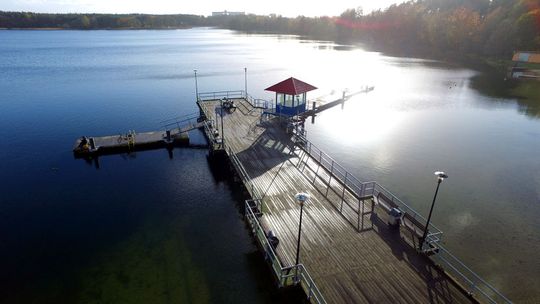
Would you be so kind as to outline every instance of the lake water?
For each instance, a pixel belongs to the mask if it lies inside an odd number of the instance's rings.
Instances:
[[[436,182],[432,171],[445,170],[451,177],[442,184],[433,217],[434,223],[445,232],[444,244],[464,262],[515,301],[540,301],[540,264],[537,258],[540,247],[540,157],[540,117],[534,108],[515,99],[490,97],[474,89],[478,71],[421,59],[389,57],[359,48],[274,35],[246,35],[213,28],[166,31],[0,31],[0,277],[0,303],[113,302],[273,303],[288,297],[276,292],[269,273],[241,217],[242,198],[222,174],[209,163],[204,150],[174,149],[171,156],[164,150],[100,157],[98,165],[73,158],[71,151],[74,140],[81,135],[103,135],[159,129],[160,121],[174,116],[196,112],[193,72],[197,68],[199,91],[244,90],[244,67],[248,68],[248,92],[257,98],[274,98],[263,89],[292,75],[320,88],[308,94],[309,99],[333,100],[345,89],[353,92],[366,85],[376,86],[374,91],[351,98],[345,105],[322,113],[308,128],[308,138],[361,179],[379,181],[424,215],[428,213]],[[193,140],[203,140],[196,133]]]

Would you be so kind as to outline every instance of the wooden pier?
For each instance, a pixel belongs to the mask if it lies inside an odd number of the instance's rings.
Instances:
[[[215,99],[198,98],[201,115],[207,119],[205,129],[213,151],[225,153],[239,176],[252,199],[246,202],[246,217],[275,274],[279,285],[301,284],[312,303],[476,303],[478,298],[470,294],[482,296],[483,290],[478,288],[483,282],[475,279],[476,286],[464,286],[472,281],[457,280],[440,267],[426,252],[416,250],[425,220],[383,187],[374,182],[362,183],[299,134],[285,132],[290,123],[278,116],[263,115],[264,109],[252,103],[249,98],[234,98],[236,108],[230,111],[221,111],[222,100],[214,94]],[[312,197],[304,208],[304,212],[299,265],[295,265],[300,208],[295,202],[294,194],[307,191]],[[387,212],[390,207],[397,207],[406,213],[401,226],[396,229],[388,225]],[[441,249],[442,255],[448,252],[437,245],[441,232],[433,226],[427,240],[432,254]],[[270,230],[279,240],[279,244],[275,249],[267,237]],[[495,293],[488,284],[488,298]]]
[[[330,102],[319,105],[318,106],[314,104],[310,109],[308,109],[304,112],[299,114],[298,116],[303,119],[304,119],[310,116],[313,116],[321,112],[336,106],[336,105],[343,104],[349,99],[354,96],[363,93],[368,93],[374,90],[374,86],[370,87],[369,86],[357,92],[350,94],[346,94],[346,92],[343,92],[343,96],[341,98],[334,100]]]
[[[163,131],[136,133],[131,131],[126,134],[98,137],[82,137],[76,141],[73,150],[76,157],[82,157],[179,145],[189,146],[188,131],[199,128],[205,131],[211,153],[224,155],[247,191],[250,198],[245,203],[245,218],[269,264],[279,286],[301,285],[311,303],[478,303],[512,303],[439,244],[443,233],[431,223],[423,247],[418,248],[426,223],[426,219],[377,182],[362,182],[308,140],[303,132],[302,120],[327,108],[344,102],[350,95],[326,105],[305,110],[301,115],[286,117],[276,111],[269,102],[253,98],[244,91],[227,91],[196,94],[200,113],[164,121]],[[295,262],[297,248],[300,208],[295,200],[295,193],[306,192],[312,196],[303,209],[302,233],[299,264]],[[389,213],[394,208],[402,212],[397,225],[393,225]]]

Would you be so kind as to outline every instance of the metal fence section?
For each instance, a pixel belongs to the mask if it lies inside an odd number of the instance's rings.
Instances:
[[[214,133],[217,129],[216,129],[214,120],[204,120],[203,123],[204,130],[210,144],[211,143],[212,150],[215,150],[221,147],[223,142],[221,137],[219,136],[215,136]]]
[[[253,97],[242,90],[238,90],[236,91],[225,91],[207,92],[203,92],[199,93],[197,97],[197,101],[202,101],[217,100],[225,98],[230,99],[245,99],[249,104],[255,108],[264,109],[266,110],[274,108],[274,102],[262,99],[253,98]]]
[[[397,205],[399,209],[403,212],[408,215],[408,219],[418,222],[424,228],[427,220],[421,215],[412,208],[406,204],[391,192],[381,185],[376,182],[372,181],[363,183],[364,187],[364,191],[365,195],[371,195],[378,198],[381,193],[393,204]],[[430,226],[426,238],[425,243],[438,247],[442,237],[443,233],[441,230],[437,228],[434,224],[430,223]]]
[[[310,142],[305,137],[292,132],[292,140],[315,161],[317,162],[334,178],[338,180],[350,191],[360,198],[370,197],[377,198],[381,193],[388,200],[411,218],[425,227],[427,220],[412,208],[402,201],[390,191],[381,185],[374,181],[366,182],[362,182],[320,149]],[[430,257],[434,262],[442,267],[453,278],[461,284],[468,293],[483,301],[490,303],[511,303],[511,301],[504,296],[496,289],[485,281],[456,257],[452,255],[449,251],[440,245],[440,243],[443,232],[431,223],[430,224],[429,232],[426,238],[426,243],[433,245],[437,249],[435,254]]]
[[[262,215],[263,206],[261,198],[263,197],[261,192],[255,185],[247,172],[236,155],[229,146],[224,149],[229,157],[233,166],[240,177],[243,183],[253,199],[245,201],[245,215],[254,235],[265,252],[265,257],[269,262],[274,273],[279,283],[280,287],[291,286],[291,285],[300,284],[309,299],[312,303],[321,304],[327,303],[305,267],[301,264],[291,266],[287,267],[283,267],[273,247],[269,241],[266,233],[258,220],[258,216]]]
[[[272,270],[281,287],[289,286],[293,285],[300,284],[307,296],[308,300],[313,303],[320,304],[327,303],[305,267],[301,264],[291,266],[287,267],[283,267],[276,253],[259,221],[257,215],[253,209],[253,200],[249,200],[245,202],[245,215],[254,235],[265,253],[265,258],[271,265]]]
[[[227,146],[226,151],[230,159],[233,166],[236,170],[249,193],[250,193],[251,197],[257,200],[261,199],[263,196],[261,192],[254,184],[252,180],[243,166],[237,156],[232,150],[231,148]]]
[[[236,90],[238,91],[222,91],[208,92],[204,92],[198,93],[197,100],[198,101],[218,100],[221,99],[225,98],[232,99],[236,99],[245,98],[245,92],[241,90]]]
[[[402,212],[404,212],[417,221],[425,226],[427,220],[421,215],[398,198],[392,193],[376,182],[362,182],[343,167],[332,158],[316,146],[307,140],[304,136],[293,133],[292,140],[303,150],[307,153],[325,169],[332,177],[340,182],[352,193],[361,198],[372,197],[377,198],[379,193],[383,193],[393,204],[397,205]],[[429,235],[426,238],[426,242],[435,245],[441,240],[442,235],[442,231],[430,223]]]
[[[195,128],[200,124],[198,120],[200,116],[199,112],[193,113],[168,119],[160,122],[162,129],[169,130],[176,128],[180,131],[184,129],[187,130]]]
[[[513,303],[502,294],[495,288],[485,281],[477,274],[469,268],[461,261],[442,246],[439,246],[439,251],[437,255],[432,256],[432,259],[465,288],[469,293],[482,302],[491,303]]]

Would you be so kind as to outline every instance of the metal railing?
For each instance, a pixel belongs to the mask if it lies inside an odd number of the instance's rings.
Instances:
[[[439,252],[431,258],[445,270],[448,274],[462,285],[469,293],[482,302],[493,303],[512,303],[512,302],[468,267],[461,261],[447,250],[441,246],[439,246]]]
[[[280,286],[287,286],[300,283],[309,299],[315,303],[326,303],[323,297],[305,267],[301,264],[283,267],[258,219],[263,207],[260,198],[264,197],[255,185],[235,153],[227,146],[226,151],[230,158],[232,164],[240,176],[246,188],[254,199],[246,202],[245,206],[247,219],[257,240],[264,250],[267,258],[270,262],[272,269],[278,280]],[[381,193],[394,205],[425,227],[426,219],[412,208],[402,201],[390,191],[375,181],[362,182],[332,158],[302,136],[293,132],[292,140],[314,160],[329,173],[330,179],[336,179],[343,185],[343,189],[346,189],[360,199],[368,197],[377,198]],[[467,292],[478,299],[491,303],[511,303],[511,301],[469,268],[461,261],[440,245],[442,231],[430,223],[430,229],[425,242],[436,246],[438,253],[429,257],[444,269],[449,275],[463,286]],[[221,93],[230,98],[244,98],[245,91],[227,91],[225,92],[199,93],[200,96],[211,99],[220,99]],[[211,129],[212,121],[207,121],[204,125],[206,131],[210,138],[216,140],[212,135]],[[256,215],[249,202],[255,202],[254,207],[258,209]],[[221,144],[217,140],[214,144]],[[234,97],[237,92],[239,97]]]
[[[240,177],[246,188],[250,194],[252,198],[257,199],[257,200],[263,197],[263,196],[259,189],[255,185],[247,172],[241,163],[237,156],[228,145],[225,149],[233,165]]]
[[[222,139],[221,137],[217,137],[214,135],[215,125],[214,120],[208,120],[208,119],[203,121],[203,125],[205,133],[209,141],[212,145],[212,149],[216,149],[216,146],[221,147],[222,145]]]
[[[393,204],[397,205],[400,210],[419,223],[425,226],[427,220],[417,212],[384,187],[376,182],[362,182],[348,171],[331,157],[309,141],[303,136],[293,132],[292,140],[307,153],[327,171],[332,178],[337,180],[346,188],[358,198],[372,197],[377,198],[379,193],[383,193]],[[443,232],[430,222],[430,227],[429,232],[426,238],[426,243],[436,245],[441,239]]]
[[[282,266],[281,262],[276,253],[273,246],[268,239],[267,235],[260,223],[257,216],[254,212],[249,200],[245,202],[245,212],[247,220],[251,227],[252,231],[265,253],[266,259],[270,262],[272,270],[278,281],[281,288],[282,287],[300,284],[307,296],[308,300],[313,303],[326,303],[324,298],[312,278],[303,264],[301,264],[285,267]]]
[[[206,92],[202,92],[198,94],[197,101],[202,101],[217,100],[225,98],[230,99],[245,99],[251,106],[255,108],[266,109],[271,109],[275,107],[272,101],[262,99],[254,98],[241,89],[236,91],[226,91]]]
[[[245,98],[245,92],[241,90],[238,90],[234,91],[222,91],[208,92],[204,92],[198,93],[197,101],[219,100],[220,99],[226,98],[231,99],[236,99]]]
[[[271,99],[270,101],[262,99],[254,98],[250,95],[249,94],[245,94],[245,97],[248,102],[255,108],[261,108],[259,109],[269,110],[275,108],[274,104]]]
[[[198,124],[198,120],[200,116],[199,112],[195,112],[197,113],[193,113],[164,120],[160,122],[161,127],[166,130],[170,130],[176,127],[180,130],[187,127],[191,126],[195,126]]]
[[[364,191],[364,195],[369,195],[377,198],[379,194],[383,194],[391,203],[399,207],[397,208],[409,216],[407,217],[413,220],[411,221],[416,221],[420,224],[422,229],[425,227],[427,220],[421,215],[401,200],[395,195],[390,191],[381,185],[374,181],[373,181],[363,183]],[[430,222],[428,233],[426,237],[425,243],[433,245],[437,247],[442,238],[443,232]]]
[[[292,140],[313,159],[319,163],[334,178],[339,179],[347,189],[355,194],[360,198],[370,196],[376,199],[381,193],[402,211],[421,223],[425,228],[426,219],[421,215],[398,198],[391,192],[381,185],[374,181],[366,182],[362,182],[351,174],[329,156],[310,142],[304,137],[294,133],[293,134]],[[429,256],[436,264],[440,265],[452,278],[459,282],[468,293],[481,300],[491,303],[513,303],[503,295],[499,291],[489,284],[446,249],[440,245],[441,237],[443,232],[434,225],[430,223],[430,230],[426,238],[426,243],[434,245],[437,249],[436,254]]]
[[[258,216],[262,214],[263,207],[261,198],[263,197],[259,190],[255,185],[235,153],[234,153],[230,147],[226,147],[225,150],[229,157],[233,166],[240,177],[243,183],[253,199],[245,201],[245,214],[252,231],[265,253],[267,261],[268,259],[272,269],[281,287],[300,284],[306,294],[308,299],[313,303],[322,304],[326,302],[304,265],[300,264],[287,267],[283,267],[273,247],[269,241],[266,233],[258,220]]]

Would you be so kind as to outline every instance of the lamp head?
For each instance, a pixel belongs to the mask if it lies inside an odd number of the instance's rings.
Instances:
[[[448,178],[448,176],[445,172],[441,171],[437,171],[433,173],[437,176],[438,179],[438,182],[442,182],[444,179]]]
[[[307,201],[310,199],[310,195],[307,193],[300,192],[295,195],[295,198],[300,205],[302,205]]]

